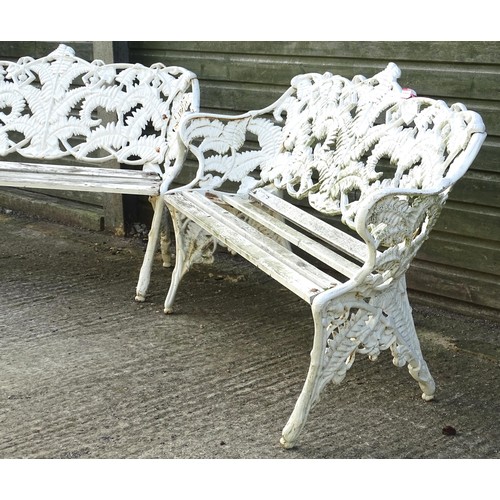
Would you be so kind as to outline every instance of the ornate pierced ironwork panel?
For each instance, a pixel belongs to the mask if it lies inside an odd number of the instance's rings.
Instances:
[[[156,64],[150,67],[127,64],[106,64],[98,60],[90,62],[77,58],[70,47],[60,45],[54,52],[40,59],[25,57],[16,62],[0,62],[0,156],[15,152],[25,157],[53,159],[71,155],[80,160],[96,162],[103,162],[113,158],[122,163],[137,165],[151,164],[157,166],[173,160],[177,155],[177,143],[172,132],[177,129],[180,118],[186,110],[198,111],[197,81],[194,74],[184,69]]]
[[[485,131],[481,118],[461,104],[448,105],[442,101],[419,97],[401,88],[397,82],[401,70],[392,62],[385,70],[369,79],[357,76],[351,80],[330,73],[299,75],[292,80],[292,87],[275,103],[267,108],[236,117],[206,116],[188,122],[183,132],[184,139],[202,162],[197,181],[202,188],[219,189],[228,181],[237,184],[240,191],[247,191],[259,185],[272,184],[298,199],[307,198],[312,207],[326,214],[341,214],[344,221],[353,228],[359,203],[369,195],[383,189],[429,189],[441,185],[444,178],[455,175],[453,162],[467,146],[473,133]]]

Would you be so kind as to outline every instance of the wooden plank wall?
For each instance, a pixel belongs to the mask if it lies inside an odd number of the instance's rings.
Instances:
[[[408,275],[408,283],[413,299],[480,316],[498,319],[500,290],[499,269],[500,245],[500,169],[499,164],[500,136],[500,42],[269,42],[240,41],[236,42],[149,42],[129,42],[129,61],[150,64],[160,61],[168,65],[181,65],[197,73],[200,79],[202,110],[215,112],[238,113],[267,106],[288,87],[290,79],[298,73],[328,71],[350,77],[359,74],[369,76],[384,68],[388,61],[394,61],[402,70],[401,84],[416,90],[418,94],[442,99],[450,104],[459,101],[482,114],[489,135],[475,163],[454,190],[431,237],[421,250]]]

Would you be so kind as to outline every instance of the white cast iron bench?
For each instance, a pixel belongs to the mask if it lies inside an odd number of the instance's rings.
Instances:
[[[269,107],[237,116],[195,113],[182,118],[179,136],[197,160],[197,171],[191,183],[165,193],[164,199],[172,215],[176,237],[176,261],[164,312],[172,312],[174,299],[181,278],[194,263],[212,262],[217,242],[239,254],[311,305],[315,328],[309,371],[301,394],[282,433],[281,444],[289,449],[295,445],[310,411],[327,382],[341,383],[358,352],[375,359],[382,350],[390,348],[395,366],[407,365],[411,375],[419,384],[425,400],[431,400],[436,388],[420,349],[407,296],[405,274],[415,254],[429,234],[454,183],[466,172],[486,137],[481,117],[458,103],[448,107],[444,102],[414,95],[409,89],[402,89],[397,82],[400,72],[394,63],[370,79],[358,76],[351,80],[329,74],[306,74],[295,77],[288,91]],[[331,224],[331,216],[339,216],[343,224]]]
[[[0,157],[0,179],[0,186],[10,187],[144,195],[149,196],[154,212],[148,243],[136,291],[136,300],[143,301],[149,284],[153,258],[157,247],[164,215],[164,205],[160,196],[168,187],[183,161],[184,150],[178,148],[177,133],[180,118],[186,111],[199,111],[199,85],[195,74],[181,67],[166,67],[160,63],[147,67],[137,64],[105,64],[99,60],[88,62],[76,57],[72,48],[61,44],[53,53],[39,59],[24,57],[17,62],[0,61]],[[98,165],[111,160],[119,161],[121,168],[102,167]],[[86,166],[79,166],[63,161],[70,157]],[[170,265],[168,252],[162,252],[165,266]],[[162,242],[167,238],[163,232]],[[54,160],[62,160],[55,165]]]

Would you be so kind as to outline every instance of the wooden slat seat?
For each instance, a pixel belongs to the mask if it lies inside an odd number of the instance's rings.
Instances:
[[[303,232],[299,232],[275,216],[270,215],[268,211],[264,211],[261,207],[267,207],[277,211],[277,215],[282,217],[305,230],[313,236],[318,237],[347,254],[355,256],[362,262],[361,255],[367,251],[364,244],[355,238],[335,229],[330,225],[309,215],[295,206],[269,193],[262,193],[262,189],[255,192],[249,196],[258,203],[248,201],[238,197],[227,195],[221,197],[225,202],[244,213],[273,232],[282,237],[292,244],[349,278],[354,277],[359,271],[361,266],[349,260],[308,236]],[[344,248],[340,242],[344,242]]]
[[[353,257],[360,262],[364,262],[367,256],[366,249],[366,245],[361,241],[336,228],[331,225],[291,204],[261,188],[254,191],[249,194],[250,198],[257,200],[265,206],[275,211],[295,224],[310,232],[311,234],[347,254]]]
[[[187,191],[168,196],[168,204],[187,216],[201,227],[209,231],[226,246],[244,257],[283,285],[291,290],[308,303],[319,293],[337,285],[339,281],[318,269],[286,248],[253,227],[216,203],[213,198],[207,197],[201,192],[191,192]]]

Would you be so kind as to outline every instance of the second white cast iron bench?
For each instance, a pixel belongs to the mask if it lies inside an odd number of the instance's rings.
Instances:
[[[136,300],[144,301],[149,283],[152,264],[160,236],[164,243],[168,238],[162,229],[164,221],[164,205],[160,195],[167,190],[183,161],[184,150],[178,148],[177,131],[180,119],[185,112],[199,110],[199,84],[195,74],[181,67],[167,67],[160,63],[147,67],[137,64],[106,64],[98,60],[89,62],[75,56],[73,48],[61,44],[54,52],[42,58],[23,57],[16,62],[0,61],[0,158],[0,186],[8,187],[140,195],[148,196],[154,211],[147,247],[136,290]],[[119,162],[121,168],[111,168],[100,165],[111,160]],[[169,266],[170,253],[163,251],[164,266]],[[82,166],[74,166],[75,161],[81,162]]]
[[[167,192],[163,198],[172,215],[176,239],[176,261],[164,311],[170,314],[181,277],[196,263],[211,263],[218,243],[245,258],[310,305],[314,322],[314,337],[308,374],[294,409],[282,432],[281,444],[288,449],[296,444],[310,411],[328,382],[341,383],[358,353],[375,359],[381,351],[390,348],[395,366],[407,365],[410,375],[419,383],[423,399],[432,400],[436,387],[422,354],[413,321],[404,276],[419,248],[427,238],[454,184],[462,177],[475,158],[486,136],[482,118],[459,103],[449,106],[443,101],[418,96],[398,84],[400,69],[393,63],[372,78],[357,76],[351,80],[330,74],[305,74],[294,77],[290,88],[270,107],[235,116],[200,113],[185,115],[179,131],[182,141],[197,160],[197,170],[190,183]],[[335,216],[341,219],[336,226],[327,219]]]

